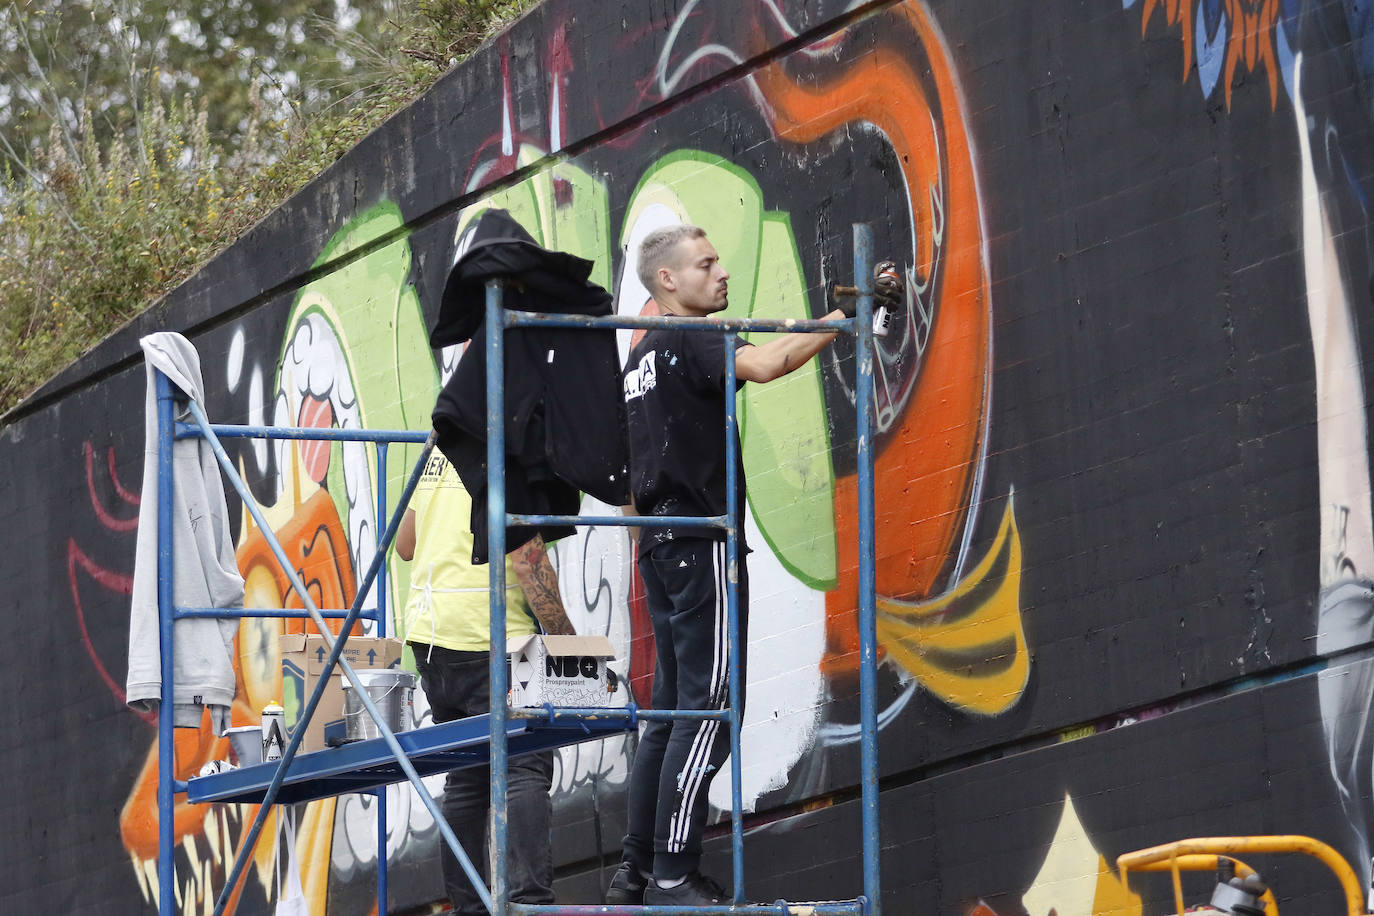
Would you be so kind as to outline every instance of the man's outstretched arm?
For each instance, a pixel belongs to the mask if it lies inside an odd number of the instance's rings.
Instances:
[[[556,574],[548,558],[546,546],[541,536],[537,535],[533,539],[510,553],[512,565],[518,582],[535,617],[547,635],[575,635],[575,631],[568,617],[560,596]]]
[[[768,382],[792,372],[813,357],[838,336],[838,332],[828,333],[792,333],[779,335],[759,346],[743,347],[736,351],[736,375],[742,380],[760,383]],[[874,268],[874,305],[896,310],[905,308],[905,285],[896,264],[890,261],[881,261]],[[850,297],[843,306],[823,316],[823,320],[835,320],[854,317],[858,300]]]
[[[794,371],[815,355],[838,336],[838,332],[821,333],[793,333],[779,334],[762,345],[742,347],[736,351],[735,360],[737,378],[758,383],[768,382]],[[847,317],[843,311],[837,309],[824,316],[822,320],[835,320]]]

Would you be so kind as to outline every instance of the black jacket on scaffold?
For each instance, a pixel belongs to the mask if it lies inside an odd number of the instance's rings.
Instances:
[[[511,513],[573,515],[579,511],[581,490],[614,507],[629,502],[629,461],[625,411],[614,331],[538,327],[508,330],[505,339],[505,434],[507,511]],[[613,313],[612,296],[588,279],[593,263],[567,253],[545,250],[503,209],[484,212],[459,240],[459,256],[449,274],[430,343],[433,348],[474,340],[439,395],[432,418],[439,450],[450,460],[472,498],[473,564],[487,562],[486,355],[482,341],[485,313],[485,282],[492,277],[508,278],[503,297],[505,309],[600,316]],[[572,527],[548,526],[539,528],[511,527],[506,535],[508,552],[541,533],[547,541],[574,533]]]

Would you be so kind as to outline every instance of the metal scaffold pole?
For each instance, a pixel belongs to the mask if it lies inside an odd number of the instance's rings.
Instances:
[[[509,902],[509,884],[505,867],[508,827],[508,749],[506,734],[508,669],[506,653],[505,572],[506,536],[504,387],[504,323],[501,280],[492,279],[486,283],[485,316],[488,491],[488,549],[490,604],[490,706],[491,726],[490,773],[491,811],[490,844],[492,849],[501,851],[491,877],[491,913],[506,914]]]
[[[173,854],[175,839],[173,829],[175,761],[174,718],[174,632],[175,582],[171,535],[173,514],[172,435],[174,414],[172,386],[166,375],[158,371],[156,375],[156,399],[158,414],[158,525],[157,552],[158,574],[157,597],[159,614],[161,694],[158,718],[158,738],[159,760],[157,801],[160,820],[158,855],[159,913],[163,916],[171,916],[175,911],[175,876]]]
[[[871,404],[874,378],[872,318],[873,304],[873,239],[871,227],[856,223],[853,227],[855,279],[859,294],[856,318],[856,382],[855,391],[858,455],[859,581],[861,788],[864,889],[870,915],[881,916],[880,887],[876,686],[876,630],[875,533],[872,409]]]

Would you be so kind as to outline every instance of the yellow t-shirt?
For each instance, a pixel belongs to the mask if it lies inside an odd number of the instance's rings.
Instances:
[[[410,590],[404,614],[406,641],[462,651],[487,651],[490,647],[489,571],[486,566],[474,567],[471,563],[473,540],[470,528],[471,500],[455,471],[440,452],[433,452],[408,506],[416,512],[416,543],[410,574]],[[508,556],[506,563],[506,624],[508,636],[530,635],[537,631]]]

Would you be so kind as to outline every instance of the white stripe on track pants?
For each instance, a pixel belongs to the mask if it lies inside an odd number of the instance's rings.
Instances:
[[[725,709],[729,703],[725,543],[699,537],[663,542],[638,561],[657,648],[652,704],[655,709]],[[708,787],[729,754],[729,730],[727,722],[681,720],[653,721],[645,724],[633,765],[628,798],[628,831],[624,841],[624,856],[643,872],[670,879],[696,870],[701,854],[701,838],[707,812]],[[747,646],[748,576],[742,556],[739,563],[740,646]],[[745,652],[741,651],[741,685],[745,682],[743,669]]]

